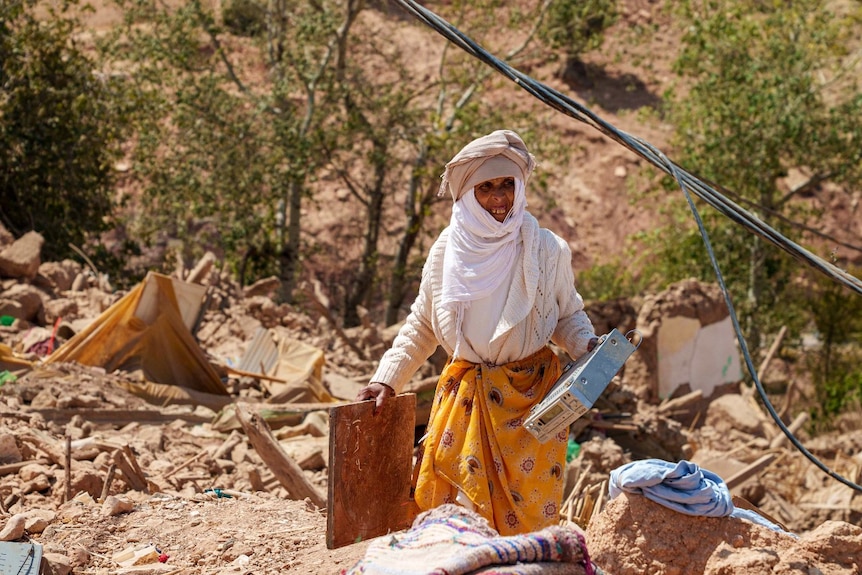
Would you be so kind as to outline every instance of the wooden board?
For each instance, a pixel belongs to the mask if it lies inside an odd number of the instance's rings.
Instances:
[[[373,400],[332,407],[330,411],[329,469],[327,511],[327,548],[333,549],[408,528],[415,517],[415,506],[410,496],[413,459],[416,395],[403,394],[386,400],[380,413],[373,416]]]

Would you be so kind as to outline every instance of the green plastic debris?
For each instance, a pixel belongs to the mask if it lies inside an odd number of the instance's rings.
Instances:
[[[17,380],[17,378],[14,374],[7,370],[0,372],[0,387],[2,387],[5,383],[9,382],[13,382]]]
[[[575,458],[577,457],[580,451],[581,447],[577,442],[570,438],[567,445],[566,460],[567,463],[571,462]]]
[[[209,488],[204,490],[204,493],[214,494],[218,498],[232,498],[232,494],[226,493],[222,488]]]
[[[0,315],[0,325],[5,326],[10,326],[14,323],[15,319],[13,316],[6,315],[2,315],[1,317]]]

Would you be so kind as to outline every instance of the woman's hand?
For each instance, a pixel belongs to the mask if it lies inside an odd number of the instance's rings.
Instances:
[[[395,392],[393,388],[386,384],[378,382],[371,382],[359,391],[356,397],[356,401],[363,401],[373,399],[375,400],[375,405],[372,414],[377,415],[381,411],[383,402],[386,398],[395,396]]]

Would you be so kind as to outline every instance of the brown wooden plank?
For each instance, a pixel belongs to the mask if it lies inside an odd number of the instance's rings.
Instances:
[[[292,498],[300,500],[307,498],[316,506],[323,508],[326,503],[323,496],[305,475],[302,470],[288,454],[276,439],[260,414],[247,414],[242,408],[238,407],[236,413],[252,445],[263,460]]]
[[[770,465],[776,458],[778,454],[772,453],[768,453],[726,479],[725,480],[728,489],[732,490],[743,483],[748,479],[761,471]]]
[[[416,400],[415,394],[403,394],[386,400],[380,414],[373,415],[373,400],[338,406],[330,409],[330,442],[326,544],[329,550],[383,535],[409,527],[416,515],[415,506],[410,496],[412,471]]]
[[[200,424],[212,422],[213,417],[192,413],[179,413],[161,412],[154,409],[106,409],[72,408],[63,409],[55,408],[36,408],[25,410],[27,414],[36,413],[41,414],[45,420],[62,425],[68,423],[76,415],[87,421],[94,423],[117,425],[123,425],[133,422],[144,424],[152,424],[169,423],[176,420],[182,420],[192,424]]]

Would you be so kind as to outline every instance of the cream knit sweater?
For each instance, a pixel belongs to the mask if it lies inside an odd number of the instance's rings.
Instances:
[[[563,348],[574,359],[583,354],[590,339],[595,336],[592,324],[585,312],[582,298],[575,288],[570,249],[564,240],[547,229],[540,228],[537,220],[527,212],[521,228],[523,244],[520,264],[517,268],[499,323],[489,345],[494,357],[524,358],[534,353],[552,341]],[[444,256],[448,227],[440,235],[432,247],[424,266],[418,295],[411,307],[411,311],[389,350],[384,354],[375,373],[369,381],[384,383],[400,393],[408,381],[439,344],[451,358],[456,340],[455,315],[439,306]]]

